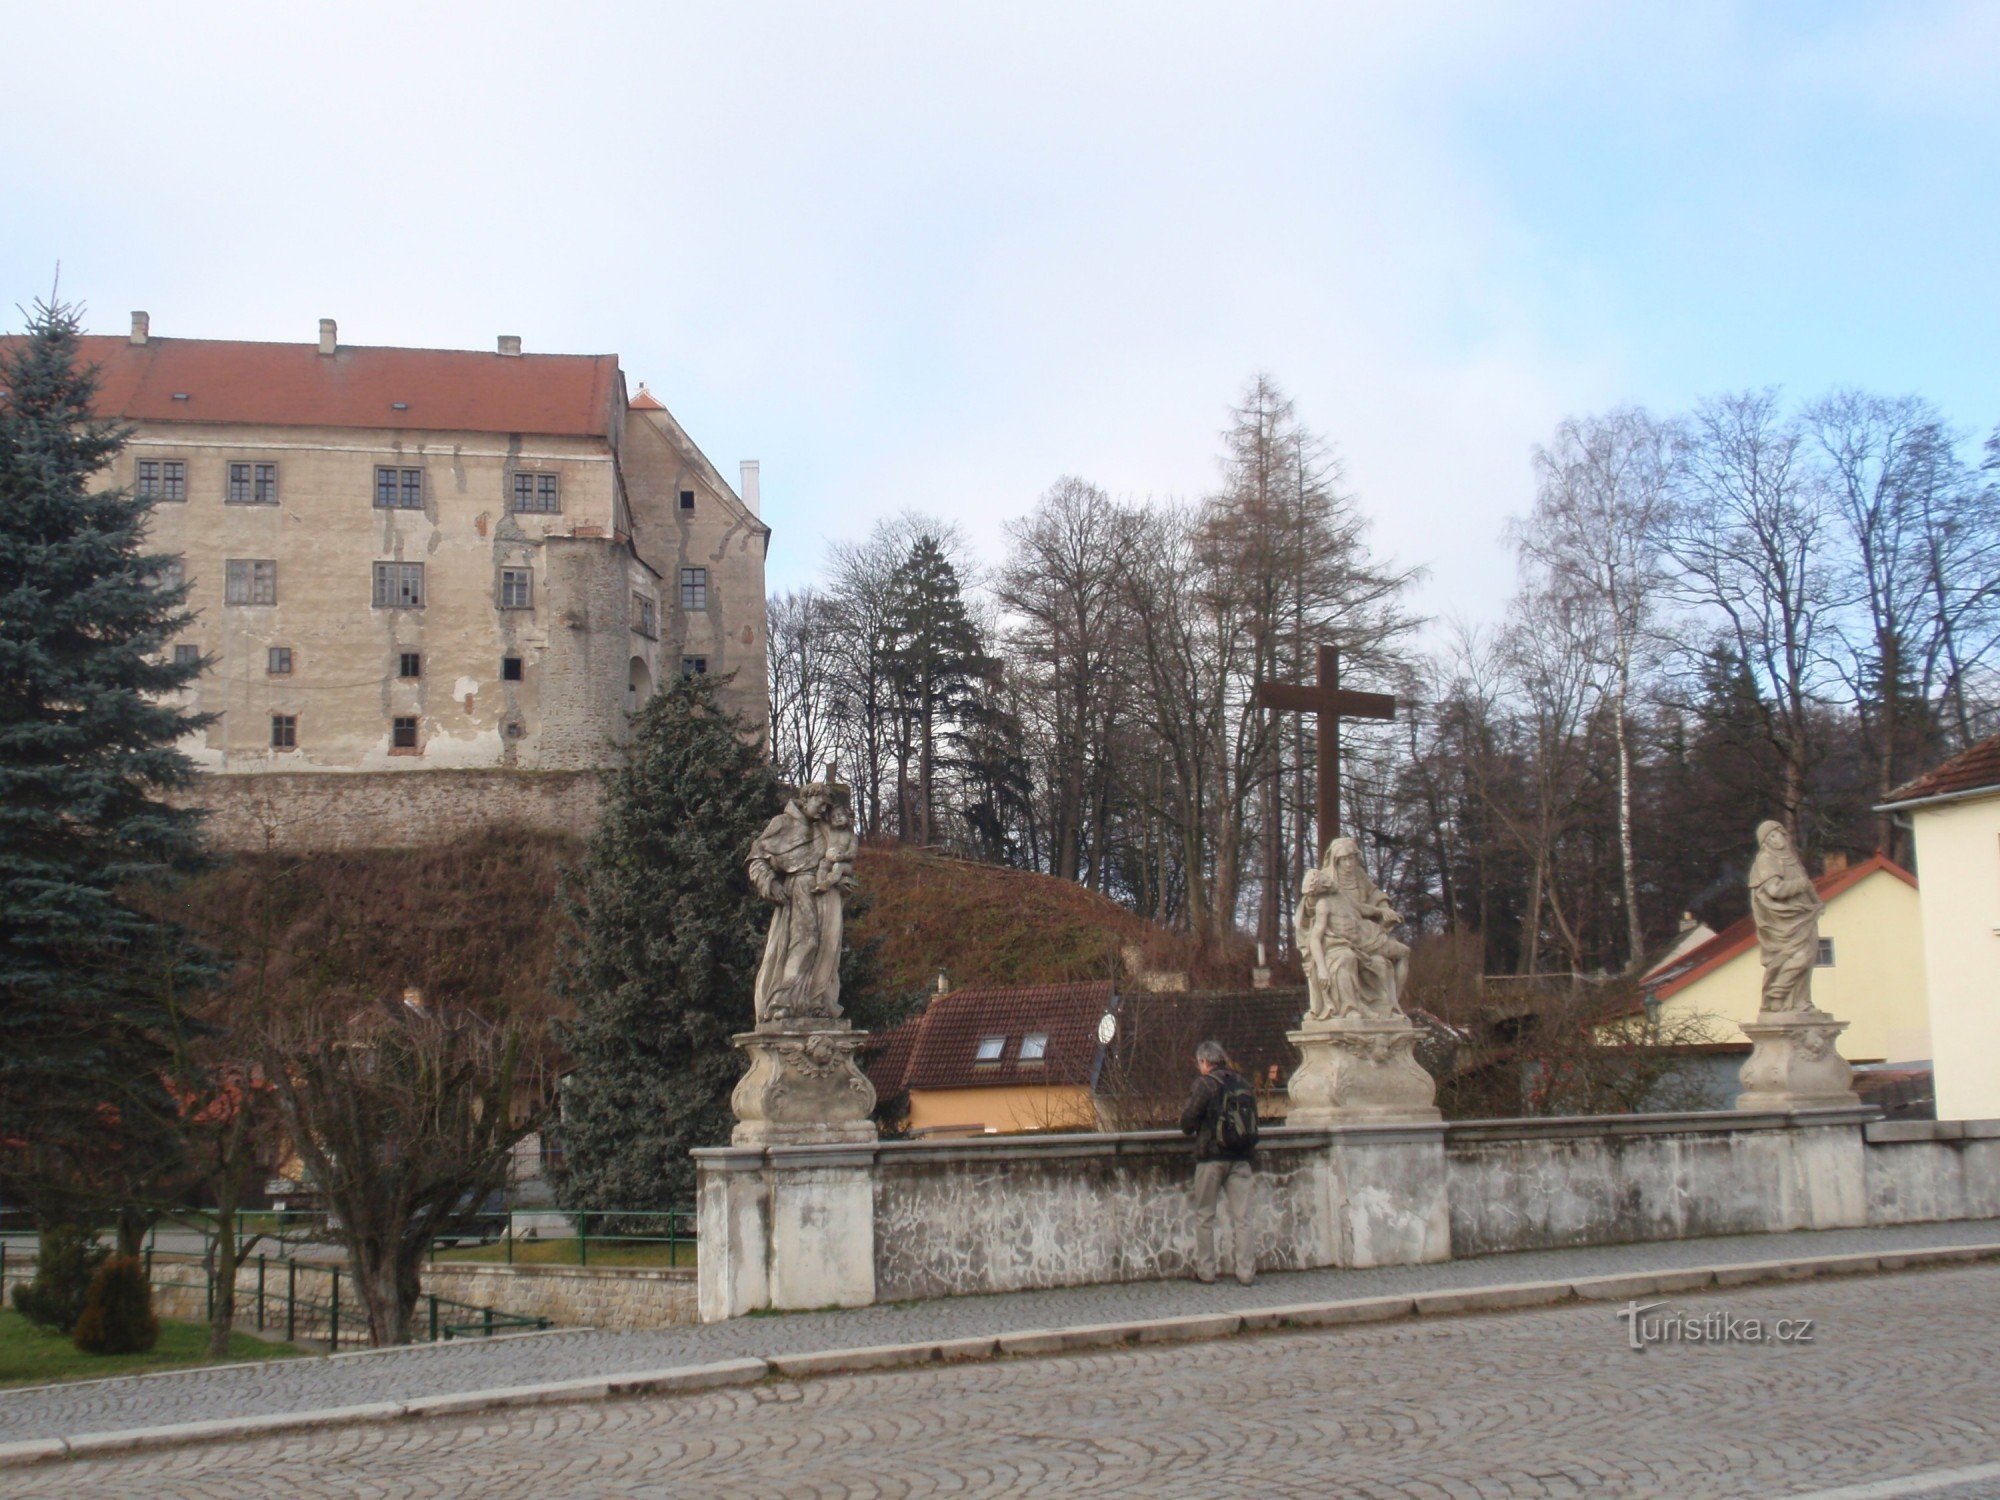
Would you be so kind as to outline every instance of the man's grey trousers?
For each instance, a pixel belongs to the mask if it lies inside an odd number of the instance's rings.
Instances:
[[[1226,1213],[1233,1236],[1232,1269],[1241,1283],[1250,1284],[1255,1274],[1255,1256],[1250,1216],[1254,1169],[1248,1161],[1214,1160],[1197,1163],[1195,1181],[1196,1272],[1204,1280],[1214,1280],[1219,1272],[1215,1239],[1218,1197],[1226,1198]]]

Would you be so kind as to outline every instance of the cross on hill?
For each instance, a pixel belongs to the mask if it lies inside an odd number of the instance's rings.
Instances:
[[[1393,695],[1357,692],[1339,686],[1339,649],[1323,645],[1317,648],[1317,684],[1304,685],[1259,681],[1255,687],[1257,703],[1273,710],[1315,714],[1319,745],[1317,789],[1318,858],[1323,860],[1326,849],[1339,832],[1339,726],[1341,716],[1382,720],[1394,718],[1395,702]]]

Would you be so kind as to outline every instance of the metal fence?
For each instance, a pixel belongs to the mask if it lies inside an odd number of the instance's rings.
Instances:
[[[432,1241],[431,1263],[446,1260],[480,1260],[503,1264],[567,1264],[615,1267],[692,1265],[697,1253],[696,1210],[692,1207],[667,1210],[509,1210],[481,1216],[463,1231]]]

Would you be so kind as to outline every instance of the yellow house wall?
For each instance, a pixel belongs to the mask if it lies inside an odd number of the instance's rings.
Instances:
[[[1004,1132],[1057,1128],[1094,1128],[1095,1112],[1089,1091],[1079,1085],[1051,1087],[977,1087],[911,1091],[908,1127],[911,1131],[947,1126],[989,1127]]]
[[[1938,1118],[1943,1119],[2000,1119],[2000,795],[1911,810],[1917,857],[1924,893],[1922,908],[1923,951],[1930,979],[1929,995]]]
[[[1919,893],[1894,875],[1877,871],[1832,899],[1821,919],[1819,934],[1834,941],[1834,965],[1812,970],[1814,1004],[1850,1025],[1838,1040],[1841,1054],[1852,1061],[1914,1061],[1932,1057],[1931,1019],[1926,996],[1926,959]],[[1754,1019],[1760,1006],[1763,972],[1758,950],[1753,946],[1661,1003],[1663,1021],[1701,1014],[1715,1018],[1714,1041],[1746,1041],[1739,1024]]]

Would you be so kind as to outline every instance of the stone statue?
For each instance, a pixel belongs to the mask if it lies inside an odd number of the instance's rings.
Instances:
[[[1749,874],[1751,907],[1764,969],[1761,1012],[1821,1015],[1811,1001],[1811,978],[1819,953],[1818,919],[1824,906],[1782,823],[1770,819],[1757,827],[1758,850]]]
[[[776,905],[754,991],[754,1013],[758,1027],[806,1020],[839,1019],[839,975],[844,899],[854,888],[853,868],[859,849],[848,789],[821,781],[803,787],[752,843],[747,868],[754,889]]]
[[[1307,873],[1295,919],[1295,935],[1308,977],[1309,1019],[1319,1021],[1353,1017],[1377,1021],[1401,1018],[1400,993],[1407,974],[1409,948],[1392,934],[1402,919],[1363,869],[1356,841],[1343,837],[1330,842],[1322,867]]]

